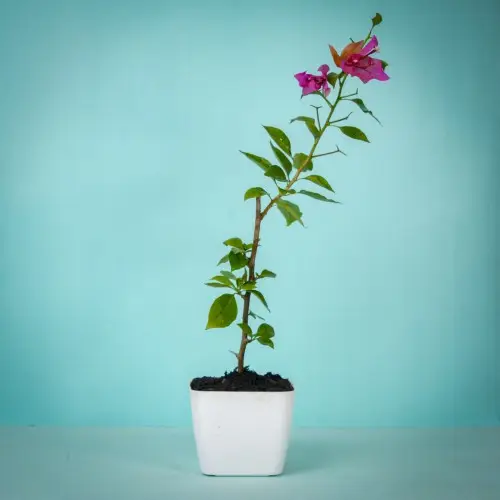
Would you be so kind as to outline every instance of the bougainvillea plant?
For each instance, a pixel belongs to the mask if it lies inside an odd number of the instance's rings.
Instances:
[[[377,36],[372,36],[373,29],[382,22],[382,16],[377,13],[372,19],[372,25],[367,37],[360,41],[351,41],[340,53],[331,45],[330,52],[337,70],[332,72],[327,64],[320,65],[316,75],[303,71],[294,75],[302,91],[302,97],[312,95],[321,98],[323,107],[315,106],[315,117],[301,116],[294,118],[291,122],[303,122],[312,136],[312,145],[308,153],[292,151],[291,142],[283,130],[272,126],[263,126],[271,140],[270,146],[276,161],[272,161],[248,152],[241,152],[250,160],[262,169],[264,176],[273,182],[275,191],[271,193],[262,187],[252,187],[245,192],[244,200],[255,199],[255,216],[252,240],[247,243],[238,237],[232,237],[223,242],[229,252],[219,261],[218,266],[228,265],[230,270],[223,270],[206,284],[215,288],[225,288],[229,291],[216,298],[210,309],[206,329],[229,327],[238,317],[238,298],[243,304],[241,320],[238,324],[241,330],[240,350],[234,353],[237,359],[237,369],[240,374],[245,370],[245,354],[247,346],[254,341],[274,349],[274,328],[264,321],[257,327],[251,327],[250,318],[256,321],[264,320],[250,309],[252,298],[258,299],[268,310],[268,304],[258,285],[262,280],[276,277],[275,273],[267,269],[256,270],[256,260],[259,246],[261,226],[264,219],[275,206],[283,216],[288,226],[296,222],[302,224],[302,213],[298,205],[290,200],[303,195],[325,202],[338,203],[321,193],[300,188],[306,182],[335,193],[328,180],[312,171],[317,158],[344,152],[337,147],[334,151],[316,152],[325,132],[337,132],[355,140],[369,142],[366,134],[357,127],[346,124],[351,114],[335,119],[335,113],[340,105],[353,104],[363,112],[378,120],[359,97],[357,90],[353,93],[345,93],[346,84],[349,79],[358,79],[365,84],[373,80],[385,81],[390,78],[385,72],[387,63],[372,56],[379,51]],[[326,118],[322,119],[319,111],[326,108]],[[261,199],[267,199],[264,206]]]

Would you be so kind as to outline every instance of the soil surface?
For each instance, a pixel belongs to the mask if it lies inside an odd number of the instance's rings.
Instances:
[[[231,372],[227,372],[221,377],[201,377],[193,379],[190,385],[191,389],[199,391],[235,391],[258,392],[277,392],[294,391],[293,386],[289,380],[283,378],[277,374],[273,374],[269,372],[264,375],[246,369],[243,373],[239,374],[236,370]]]

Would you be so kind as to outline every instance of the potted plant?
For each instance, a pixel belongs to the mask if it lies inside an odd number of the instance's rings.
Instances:
[[[290,433],[294,390],[289,380],[270,373],[260,375],[248,369],[245,363],[246,348],[255,342],[274,349],[274,328],[251,310],[251,302],[256,299],[267,308],[267,301],[259,289],[260,281],[276,277],[274,272],[257,265],[261,227],[268,213],[275,208],[282,214],[288,226],[296,222],[302,225],[302,213],[298,205],[290,200],[300,196],[307,196],[324,202],[338,203],[324,194],[300,188],[300,184],[313,184],[334,194],[331,184],[322,176],[312,172],[318,158],[343,152],[338,147],[332,151],[320,152],[318,148],[325,132],[333,131],[359,141],[369,142],[365,134],[358,128],[346,123],[352,113],[337,118],[335,113],[341,105],[354,105],[377,120],[356,92],[347,93],[346,88],[349,79],[358,78],[364,83],[374,80],[385,81],[389,79],[385,72],[386,62],[371,56],[378,51],[378,40],[371,32],[383,20],[378,12],[372,19],[371,29],[363,40],[350,43],[339,53],[330,45],[330,51],[338,70],[332,73],[326,64],[321,65],[316,75],[302,72],[295,75],[304,96],[311,95],[319,97],[324,108],[315,105],[315,116],[298,116],[290,122],[302,122],[312,135],[312,146],[307,153],[292,151],[291,141],[281,129],[270,126],[263,127],[271,139],[270,146],[276,162],[247,152],[241,152],[262,170],[265,178],[273,183],[273,192],[262,187],[252,187],[245,192],[243,200],[255,199],[255,214],[252,239],[247,241],[235,236],[224,241],[227,251],[217,265],[229,266],[230,270],[222,270],[205,284],[211,287],[225,289],[223,294],[216,298],[210,309],[206,329],[225,328],[233,324],[238,316],[238,300],[242,305],[241,320],[237,323],[241,334],[239,349],[235,354],[237,365],[234,370],[220,377],[201,377],[192,380],[190,393],[194,431],[201,470],[206,475],[278,475],[283,471]],[[326,116],[322,119],[320,109],[326,109]]]

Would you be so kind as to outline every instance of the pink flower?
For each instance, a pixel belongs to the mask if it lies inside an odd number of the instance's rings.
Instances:
[[[298,73],[294,75],[302,89],[302,96],[304,96],[314,92],[322,90],[326,98],[329,94],[331,89],[328,84],[327,77],[329,69],[328,65],[324,64],[317,69],[322,75],[316,75],[310,74],[306,72]]]
[[[330,51],[333,57],[335,64],[345,73],[360,78],[364,84],[373,79],[384,81],[388,80],[389,76],[384,72],[383,65],[381,60],[370,57],[370,55],[378,51],[378,41],[376,36],[373,36],[365,46],[363,41],[350,43],[345,47],[340,55],[337,52],[333,46],[330,46]]]

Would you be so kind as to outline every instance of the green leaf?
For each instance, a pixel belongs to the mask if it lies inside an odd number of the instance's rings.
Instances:
[[[228,271],[222,270],[224,271],[220,271],[220,273],[221,275],[226,277],[231,280],[236,280],[237,278],[234,274]]]
[[[382,14],[376,13],[376,14],[372,19],[371,18],[373,27],[374,27],[382,23],[383,19],[381,15]]]
[[[256,164],[261,168],[265,170],[270,166],[272,165],[270,161],[262,157],[255,155],[251,153],[240,151],[243,154],[249,159]]]
[[[298,221],[303,225],[301,218],[302,217],[302,213],[297,205],[291,202],[283,200],[284,199],[279,199],[276,203],[277,207],[284,217],[288,226],[290,226],[293,222]]]
[[[299,116],[290,120],[290,123],[292,123],[296,121],[300,121],[305,123],[310,122],[312,122],[314,125],[315,121],[314,118],[306,116]]]
[[[309,131],[310,131],[314,138],[318,138],[320,136],[320,132],[317,128],[314,122],[307,121],[305,123]]]
[[[258,315],[252,311],[250,309],[249,314],[250,316],[255,319],[259,319],[264,321],[265,319],[262,317]]]
[[[211,281],[215,281],[223,284],[230,287],[232,286],[232,282],[231,281],[228,277],[224,276],[215,276],[211,278]]]
[[[286,172],[289,175],[292,169],[292,165],[290,161],[287,157],[281,150],[277,148],[271,143],[270,144],[272,149],[277,159],[281,166]]]
[[[293,158],[293,166],[297,169],[302,168],[308,157],[309,156],[303,153],[297,153]],[[313,164],[312,159],[310,159],[307,164],[307,166],[302,170],[304,171],[308,171],[313,169]]]
[[[264,126],[265,129],[277,146],[288,155],[291,156],[291,144],[289,139],[283,131],[278,128],[270,126]]]
[[[292,195],[296,193],[297,192],[293,189],[285,189],[278,186],[278,190],[281,195],[284,196]]]
[[[223,242],[224,245],[229,246],[242,250],[244,250],[244,244],[242,240],[240,238],[234,237],[235,238],[231,238]]]
[[[265,299],[263,295],[260,291],[256,290],[251,290],[251,293],[255,295],[259,299],[269,312],[270,312],[269,308]]]
[[[276,276],[276,274],[269,270],[265,269],[259,274],[259,278],[267,278],[267,277],[271,278],[275,278]]]
[[[260,197],[268,194],[263,188],[259,187],[254,187],[247,190],[244,196],[244,201],[248,200],[248,199]]]
[[[354,99],[349,99],[353,102],[358,105],[358,106],[364,113],[368,114],[374,118],[380,125],[381,123],[378,119],[365,105],[362,99],[356,98],[352,98]]]
[[[229,254],[228,254],[224,256],[223,256],[219,261],[217,265],[218,266],[229,261]]]
[[[264,323],[259,326],[259,327],[256,334],[258,337],[267,338],[269,339],[275,336],[275,332],[273,327],[268,324]]]
[[[320,133],[316,126],[314,118],[309,117],[305,116],[300,116],[291,120],[291,124],[295,121],[299,121],[304,122],[311,133],[315,138],[319,137]]]
[[[389,64],[386,61],[382,60],[381,61],[382,65],[382,68],[384,71]]]
[[[353,139],[360,140],[366,142],[370,142],[367,137],[359,128],[351,126],[339,126],[338,128],[340,129],[343,134]]]
[[[287,177],[285,173],[280,167],[276,165],[272,165],[266,170],[265,174],[266,176],[274,179],[281,182],[285,182],[287,181]]]
[[[216,282],[214,283],[205,283],[205,285],[216,288],[232,288],[227,286],[221,283]]]
[[[304,179],[314,183],[319,186],[324,188],[332,192],[335,192],[327,180],[323,177],[319,175],[310,175],[304,178]]]
[[[230,252],[229,257],[229,262],[231,267],[231,271],[235,271],[241,269],[247,265],[248,261],[244,254],[242,253],[238,253]]]
[[[263,345],[271,348],[274,349],[274,342],[269,338],[261,337],[257,337],[258,342]]]
[[[241,329],[242,331],[247,337],[252,335],[252,330],[250,326],[246,323],[238,323],[238,325]]]
[[[255,289],[256,287],[256,283],[254,282],[246,282],[241,286],[241,290],[250,291]]]
[[[327,75],[327,79],[331,86],[334,88],[338,79],[338,77],[339,75],[333,72],[332,72]]]
[[[334,203],[339,203],[334,200],[327,198],[324,196],[318,193],[305,190],[301,190],[300,192],[299,190],[299,194],[303,194],[315,199],[322,201]]]
[[[237,316],[237,305],[236,300],[233,294],[223,294],[214,301],[210,309],[206,329],[219,328],[224,328],[233,323]]]

